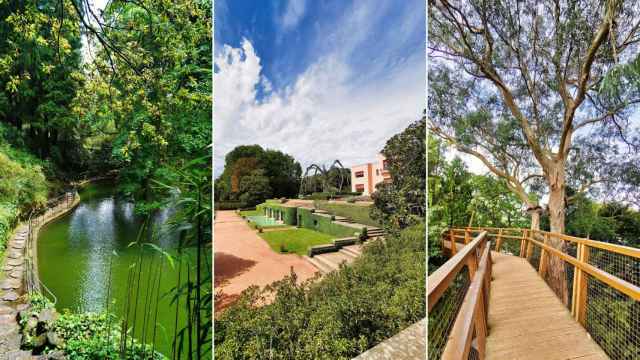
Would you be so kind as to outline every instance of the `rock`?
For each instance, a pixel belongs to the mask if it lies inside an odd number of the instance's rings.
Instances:
[[[1,314],[0,317],[0,326],[15,324],[16,322],[16,314],[14,313],[10,313],[6,314]]]
[[[22,277],[22,271],[18,271],[14,270],[9,273],[8,276],[14,279],[21,279]]]
[[[20,312],[28,310],[30,306],[28,303],[17,304],[16,310]]]
[[[12,290],[19,289],[21,286],[21,281],[20,281],[16,279],[8,278],[3,281],[1,285],[0,283],[0,288],[4,289],[5,290]]]
[[[66,360],[67,358],[64,352],[60,350],[56,350],[58,351],[54,351],[48,354],[47,359],[54,360]]]
[[[7,360],[30,360],[31,358],[31,352],[27,351],[19,350],[15,350],[17,351],[12,351],[7,353],[6,356],[7,356]]]
[[[62,338],[54,331],[50,331],[47,334],[48,343],[58,348],[62,348],[64,344],[64,342]]]
[[[51,323],[58,319],[59,315],[53,308],[44,308],[38,315],[38,320],[41,322]]]
[[[0,314],[4,314],[13,313],[17,310],[9,306],[5,305],[0,305]]]
[[[19,298],[18,294],[14,291],[6,291],[8,292],[4,292],[1,297],[2,299],[2,300],[11,302],[15,301]]]
[[[23,259],[8,259],[6,263],[9,265],[14,266],[21,266],[23,263]]]
[[[22,252],[12,251],[7,254],[7,258],[12,259],[20,259],[22,256]]]

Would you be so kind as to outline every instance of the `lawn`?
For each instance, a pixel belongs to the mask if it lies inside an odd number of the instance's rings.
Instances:
[[[259,234],[270,246],[274,251],[282,253],[283,248],[288,253],[295,253],[301,255],[305,255],[309,247],[316,245],[331,243],[334,238],[333,236],[307,229],[301,228],[295,228],[281,231],[271,231],[260,233]]]
[[[259,210],[246,210],[244,211],[240,211],[240,215],[243,216],[259,216],[264,214]]]

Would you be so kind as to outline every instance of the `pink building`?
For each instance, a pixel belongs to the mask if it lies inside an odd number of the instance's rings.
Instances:
[[[375,190],[376,185],[384,181],[391,182],[391,176],[387,169],[387,162],[385,158],[382,154],[378,154],[375,162],[358,165],[351,167],[351,183],[353,192],[361,192],[365,195],[371,195]]]

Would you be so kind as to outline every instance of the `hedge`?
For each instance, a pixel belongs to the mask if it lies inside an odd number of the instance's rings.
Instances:
[[[362,233],[364,230],[356,228],[342,225],[332,222],[330,217],[324,216],[318,214],[312,213],[310,209],[302,208],[298,208],[298,218],[299,226],[317,231],[338,237],[353,237],[355,232]]]
[[[330,214],[349,218],[358,223],[373,226],[381,226],[381,224],[370,217],[371,206],[365,206],[349,204],[335,203],[330,203],[327,201],[314,201],[314,206],[318,209],[324,210],[330,213]]]
[[[273,210],[283,212],[283,222],[288,225],[297,225],[296,216],[298,208],[294,207],[280,205],[279,203],[271,202],[267,201],[266,203],[260,204],[256,206],[256,209],[260,211],[262,214],[266,214],[265,209],[269,208]]]

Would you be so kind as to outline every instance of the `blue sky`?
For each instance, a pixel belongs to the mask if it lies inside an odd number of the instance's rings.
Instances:
[[[215,20],[214,120],[215,170],[217,175],[222,171],[225,154],[239,144],[255,144],[284,151],[295,157],[305,167],[311,163],[329,163],[338,158],[347,166],[373,160],[388,138],[419,118],[425,106],[425,2],[420,0],[401,1],[383,0],[357,1],[288,0],[276,1],[216,0],[214,12]]]

